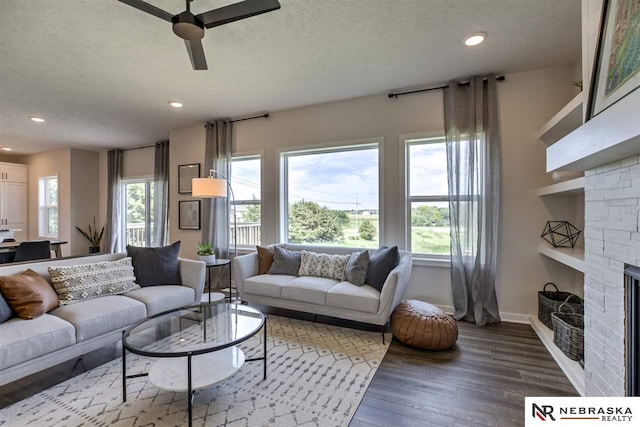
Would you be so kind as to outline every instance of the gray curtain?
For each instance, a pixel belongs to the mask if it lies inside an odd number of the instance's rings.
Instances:
[[[229,216],[231,201],[231,194],[228,190],[228,198],[202,199],[202,242],[212,242],[218,258],[229,258],[230,225]],[[232,137],[232,122],[228,119],[219,119],[207,124],[204,170],[202,176],[208,176],[211,169],[215,170],[214,177],[219,178],[230,177],[230,169]]]
[[[450,82],[444,93],[445,120],[450,208],[451,236],[451,276],[455,318],[474,322],[479,326],[500,321],[495,288],[499,214],[500,144],[495,74],[485,77],[473,77],[468,85],[460,85],[455,81]]]
[[[154,191],[153,220],[152,225],[153,229],[152,238],[152,246],[163,246],[167,245],[169,225],[168,213],[169,209],[169,141],[155,142],[154,177]]]
[[[108,171],[107,188],[107,220],[105,230],[105,248],[112,253],[122,252],[125,249],[122,240],[121,226],[122,222],[121,213],[121,200],[122,160],[123,154],[122,150],[116,149],[108,151],[108,163],[107,167]]]

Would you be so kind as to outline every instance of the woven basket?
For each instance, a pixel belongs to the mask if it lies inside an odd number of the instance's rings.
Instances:
[[[584,352],[584,315],[575,313],[570,305],[562,303],[559,308],[559,311],[552,314],[552,318],[554,334],[554,343],[566,356],[572,360],[579,360],[583,358]],[[569,314],[562,311],[564,309],[571,312]]]
[[[543,290],[538,292],[538,319],[546,326],[551,329],[553,329],[551,314],[558,311],[560,305],[566,303],[573,309],[576,314],[584,314],[583,302],[578,296],[567,292],[560,292],[554,283],[549,282],[544,285]],[[546,288],[550,285],[554,287],[556,291],[547,291]]]

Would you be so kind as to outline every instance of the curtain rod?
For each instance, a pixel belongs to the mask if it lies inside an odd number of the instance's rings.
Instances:
[[[402,92],[393,92],[388,94],[388,98],[396,98],[396,99],[400,96],[412,94],[445,89],[449,87],[449,85],[444,85],[442,86],[434,87]],[[496,81],[505,81],[505,75],[496,76]],[[468,86],[470,81],[465,81],[467,82],[462,82],[457,85],[459,86]],[[486,81],[485,77],[482,81]]]
[[[243,118],[235,119],[230,120],[230,123],[240,122],[243,121],[257,119],[262,118],[266,119],[270,117],[270,113],[265,113],[260,115],[247,117]],[[205,123],[204,127],[206,128],[211,125]]]
[[[127,148],[120,149],[120,151],[128,151],[140,149],[149,148],[155,147],[155,143],[153,144],[147,145],[135,147]]]

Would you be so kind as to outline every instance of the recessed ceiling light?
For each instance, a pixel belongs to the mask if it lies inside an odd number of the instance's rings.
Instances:
[[[169,102],[169,105],[175,108],[182,108],[183,106],[183,104],[179,102],[171,101],[173,102]]]
[[[40,123],[45,122],[45,119],[39,117],[33,116],[29,116],[29,117],[32,121]]]
[[[486,33],[480,32],[479,33],[475,33],[467,37],[464,42],[467,46],[475,46],[480,44],[484,41],[486,37]]]
[[[13,149],[9,147],[2,147],[2,150],[5,151],[12,151]]]

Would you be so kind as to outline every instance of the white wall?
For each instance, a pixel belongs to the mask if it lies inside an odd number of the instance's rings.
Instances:
[[[569,84],[575,77],[575,67],[570,65],[560,67],[507,75],[506,81],[498,83],[498,89],[503,151],[502,210],[499,264],[497,278],[497,288],[500,308],[506,319],[525,320],[523,315],[537,312],[537,292],[552,276],[561,288],[577,292],[575,273],[539,255],[537,249],[544,224],[559,210],[575,218],[572,206],[547,206],[535,193],[537,188],[552,182],[545,172],[545,145],[536,139],[536,131],[576,94],[576,89]],[[402,151],[398,138],[402,134],[443,130],[442,95],[439,91],[390,99],[384,94],[271,113],[271,118],[239,122],[234,127],[234,152],[263,151],[263,244],[279,241],[276,231],[278,190],[277,149],[289,147],[310,146],[333,142],[375,137],[384,138],[382,168],[384,217],[382,243],[403,245],[402,226],[400,160]],[[422,299],[444,306],[451,306],[449,269],[414,265],[411,282],[404,297]],[[204,127],[200,124],[171,131],[171,172],[176,171],[179,164],[203,162],[205,133]],[[171,241],[182,240],[182,256],[195,257],[193,246],[200,238],[200,232],[177,229],[177,200],[190,199],[177,193],[177,176],[173,174],[171,180]]]
[[[77,231],[76,226],[86,230],[89,224],[93,224],[93,218],[96,217],[96,224],[99,230],[105,223],[98,220],[98,198],[99,194],[98,190],[99,182],[98,166],[99,156],[98,152],[92,152],[83,150],[73,149],[70,152],[70,172],[71,176],[70,183],[71,187],[70,214],[69,218],[71,231],[71,239],[69,243],[70,255],[83,255],[88,254],[89,242]]]

